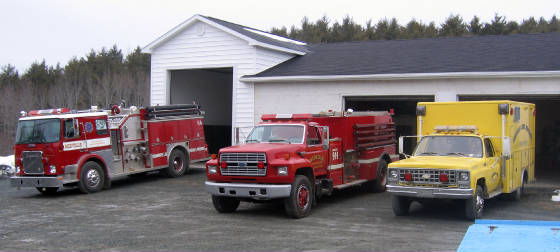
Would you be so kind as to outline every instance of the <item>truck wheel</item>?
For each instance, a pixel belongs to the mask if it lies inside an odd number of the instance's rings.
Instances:
[[[296,175],[291,187],[290,197],[284,200],[284,204],[285,210],[288,215],[293,218],[301,218],[305,217],[309,215],[311,210],[313,198],[313,193],[310,181],[306,176],[302,175]]]
[[[104,187],[105,178],[104,171],[98,163],[92,161],[88,161],[83,165],[80,175],[80,180],[78,184],[79,189],[83,193],[94,193],[100,191]]]
[[[238,207],[240,203],[240,200],[236,198],[232,197],[220,196],[212,195],[212,201],[215,208],[219,213],[230,213],[235,211]]]
[[[465,217],[469,220],[473,221],[478,218],[481,218],[483,213],[484,206],[483,189],[480,185],[477,185],[474,197],[471,198],[466,200],[465,205]]]
[[[373,187],[373,191],[376,192],[383,192],[386,190],[387,174],[387,164],[385,160],[381,159],[378,161],[377,178],[374,182]]]
[[[393,195],[392,198],[392,206],[393,212],[395,216],[403,216],[408,215],[410,206],[412,202],[408,197],[402,196]]]
[[[53,195],[58,191],[58,187],[36,187],[36,188],[41,194],[46,195]]]
[[[169,166],[166,170],[165,168],[165,174],[169,177],[173,177],[171,178],[178,177],[184,175],[187,171],[189,167],[189,163],[187,158],[184,152],[178,149],[174,149],[171,153],[169,157]]]
[[[522,196],[524,192],[525,180],[524,176],[525,176],[524,172],[521,177],[521,185],[515,192],[511,193],[510,198],[515,201],[517,201],[521,200]]]

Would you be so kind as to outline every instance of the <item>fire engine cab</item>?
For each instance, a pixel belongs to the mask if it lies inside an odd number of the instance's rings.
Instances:
[[[232,212],[237,209],[241,201],[249,201],[258,202],[279,199],[284,201],[286,213],[293,218],[302,218],[309,214],[314,201],[324,195],[330,195],[334,189],[342,189],[350,186],[361,185],[371,191],[385,191],[387,164],[397,159],[395,143],[395,127],[389,112],[379,112],[303,114],[269,114],[261,116],[263,122],[254,127],[243,144],[220,149],[218,155],[207,162],[207,176],[206,189],[211,194],[215,209],[221,213]]]
[[[185,174],[189,167],[189,163],[207,159],[208,153],[203,128],[203,116],[198,105],[170,105],[139,108],[134,106],[127,108],[113,106],[111,110],[100,110],[95,107],[84,111],[72,111],[66,108],[61,109],[35,110],[28,113],[23,112],[17,127],[15,146],[15,155],[16,175],[10,179],[13,187],[34,187],[44,194],[54,193],[63,186],[76,186],[84,193],[92,193],[110,187],[112,179],[119,176],[161,170],[170,177],[176,177]]]

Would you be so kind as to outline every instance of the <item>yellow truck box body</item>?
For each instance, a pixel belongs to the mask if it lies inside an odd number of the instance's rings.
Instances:
[[[468,219],[480,218],[485,200],[503,193],[510,193],[518,200],[523,192],[523,183],[534,181],[535,157],[535,122],[536,112],[534,104],[503,100],[493,101],[445,102],[421,102],[417,104],[417,139],[419,141],[414,154],[408,158],[388,164],[387,191],[393,194],[393,210],[396,215],[403,215],[407,213],[411,201],[426,198],[466,199],[465,212]]]
[[[438,126],[450,126],[471,125],[476,126],[479,135],[496,137],[491,139],[498,156],[502,156],[502,142],[500,138],[502,135],[502,117],[498,110],[499,104],[508,104],[509,111],[505,116],[505,136],[509,138],[511,149],[511,157],[505,160],[505,168],[501,169],[505,172],[505,179],[502,184],[502,192],[509,193],[517,189],[521,184],[521,172],[525,170],[528,175],[528,181],[534,181],[535,149],[535,121],[536,113],[534,104],[524,103],[505,100],[497,101],[442,102],[420,102],[417,106],[426,106],[426,111],[425,115],[417,118],[418,129],[423,131],[418,133],[425,136],[434,133],[434,128]],[[420,117],[422,121],[420,125]]]

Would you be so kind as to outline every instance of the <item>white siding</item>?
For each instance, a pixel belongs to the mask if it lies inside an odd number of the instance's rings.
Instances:
[[[228,67],[233,67],[233,78],[232,117],[233,127],[241,127],[244,134],[254,123],[254,95],[253,84],[248,84],[238,81],[241,76],[255,74],[289,59],[295,55],[249,45],[247,41],[241,39],[211,25],[200,21],[196,21],[172,38],[153,50],[151,56],[151,105],[168,104],[170,96],[169,83],[170,70]]]
[[[455,101],[459,95],[503,94],[508,95],[541,95],[560,94],[560,79],[556,78],[503,78],[499,79],[449,79],[427,80],[365,81],[341,82],[304,82],[282,83],[255,83],[255,123],[259,121],[262,114],[275,113],[315,113],[331,109],[337,111],[342,111],[345,96],[413,95],[433,95],[437,101]]]

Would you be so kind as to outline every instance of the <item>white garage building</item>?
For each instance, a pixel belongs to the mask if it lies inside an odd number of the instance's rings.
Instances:
[[[560,147],[560,113],[556,111],[560,106],[560,33],[425,39],[307,44],[207,16],[195,15],[146,46],[143,51],[151,54],[151,105],[173,104],[198,102],[206,112],[206,131],[211,153],[244,137],[264,113],[315,113],[328,110],[386,110],[394,107],[398,135],[416,134],[415,105],[417,101],[446,101],[504,99],[531,102],[537,104],[537,171],[560,172],[560,168],[555,168]]]

